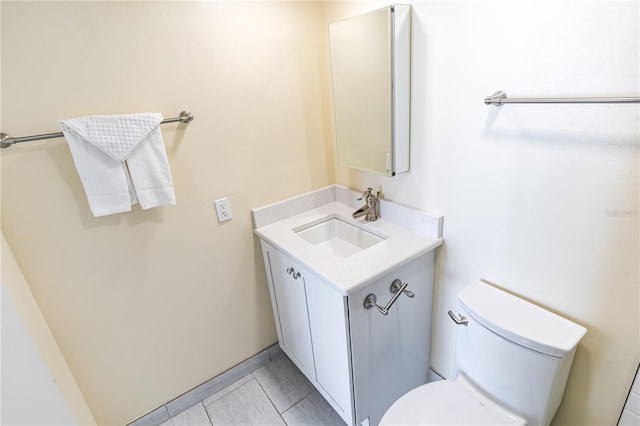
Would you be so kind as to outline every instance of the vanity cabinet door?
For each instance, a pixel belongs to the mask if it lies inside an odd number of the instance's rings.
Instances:
[[[297,265],[286,256],[265,242],[262,242],[263,254],[267,268],[267,272],[279,341],[281,348],[309,379],[315,377],[313,355],[307,309],[307,301],[305,275]]]
[[[346,298],[321,280],[308,273],[307,288],[308,308],[315,362],[316,378],[320,392],[347,424],[353,424],[352,412],[351,371],[348,326],[347,302]]]

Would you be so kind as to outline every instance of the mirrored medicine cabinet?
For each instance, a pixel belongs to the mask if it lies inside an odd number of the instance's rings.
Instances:
[[[411,5],[392,5],[334,23],[329,25],[336,135],[339,165],[390,176],[409,171],[410,110]]]

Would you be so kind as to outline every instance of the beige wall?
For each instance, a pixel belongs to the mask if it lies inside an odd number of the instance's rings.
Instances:
[[[2,151],[2,228],[35,297],[98,424],[124,424],[275,343],[276,337],[264,272],[252,233],[249,209],[332,183],[333,166],[324,143],[328,90],[320,4],[312,2],[2,2],[2,131],[17,136],[58,131],[57,119],[88,115],[158,111],[171,118],[186,108],[197,117],[191,124],[162,126],[176,191],[178,205],[93,219],[64,139],[25,143]],[[234,219],[218,225],[212,200],[228,195]]]
[[[475,279],[485,278],[586,326],[589,332],[579,346],[565,397],[553,423],[567,425],[616,425],[640,358],[639,234],[638,230],[640,107],[636,105],[508,105],[498,108],[485,106],[482,99],[500,89],[512,96],[640,96],[640,19],[639,2],[626,1],[409,1],[413,6],[413,51],[411,172],[391,179],[336,167],[336,182],[359,189],[380,185],[388,198],[417,207],[436,210],[444,215],[444,244],[437,256],[436,299],[432,361],[435,368],[450,377],[457,330],[445,312],[457,309],[457,292]],[[325,2],[323,11],[327,23],[383,5],[379,2]]]

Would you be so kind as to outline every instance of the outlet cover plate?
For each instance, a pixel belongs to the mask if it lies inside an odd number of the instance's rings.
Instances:
[[[223,222],[232,219],[232,214],[228,198],[226,197],[221,199],[215,200],[214,203],[216,209],[218,220],[218,222]]]

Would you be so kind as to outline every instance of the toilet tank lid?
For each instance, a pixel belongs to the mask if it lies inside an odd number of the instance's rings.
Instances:
[[[584,327],[511,294],[482,282],[477,282],[463,289],[458,296],[464,310],[474,319],[497,334],[513,342],[536,351],[559,358],[563,357],[574,349],[587,331]]]

